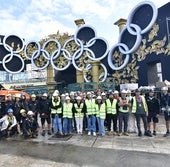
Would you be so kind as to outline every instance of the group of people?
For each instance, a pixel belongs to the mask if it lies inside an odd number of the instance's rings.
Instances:
[[[170,114],[170,97],[167,86],[162,88],[161,97],[158,99],[155,95],[154,90],[149,90],[147,95],[142,95],[139,89],[136,89],[132,94],[130,90],[113,91],[105,92],[101,90],[97,90],[96,92],[90,91],[86,93],[82,92],[73,92],[60,94],[58,90],[54,90],[51,99],[46,92],[40,97],[38,97],[33,93],[28,101],[23,95],[16,95],[14,98],[9,94],[4,102],[1,102],[0,119],[0,137],[6,137],[11,136],[17,133],[21,133],[24,138],[33,137],[37,137],[40,127],[38,123],[40,117],[41,127],[41,135],[45,136],[47,131],[48,135],[65,135],[71,134],[74,130],[78,134],[83,135],[85,129],[87,131],[87,135],[95,135],[106,136],[106,130],[108,135],[129,136],[129,133],[133,132],[138,134],[139,137],[143,135],[148,136],[156,135],[157,130],[156,126],[159,120],[159,116],[160,112],[164,112],[164,116],[166,124],[166,132],[163,137],[170,136],[169,128]],[[143,123],[143,128],[141,126],[141,118]],[[151,122],[153,122],[153,128],[151,128]],[[141,130],[144,129],[144,132]]]

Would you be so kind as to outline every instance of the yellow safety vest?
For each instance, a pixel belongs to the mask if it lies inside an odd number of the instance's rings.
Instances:
[[[126,110],[122,108],[124,107],[122,105],[120,108],[119,106],[119,111],[123,113],[128,113],[129,112],[129,108],[128,106]],[[122,102],[122,98],[119,98],[119,101]],[[128,102],[127,98],[126,101]]]
[[[62,107],[61,107],[57,109],[51,108],[51,114],[61,114],[62,112]],[[55,108],[55,106],[59,106],[60,102],[60,98],[56,103],[53,98],[52,100],[52,104]]]
[[[102,103],[99,109],[99,105],[97,103],[96,106],[96,117],[98,117],[102,119],[105,119],[106,117],[106,104],[104,103]]]
[[[78,104],[76,103],[74,103],[74,106],[77,113],[75,113],[75,118],[83,118],[84,116],[83,110],[81,109],[83,109],[83,105],[84,105],[82,102],[78,108]]]
[[[89,99],[91,100],[86,99],[85,102],[87,109],[88,116],[89,115],[97,114],[95,112],[95,99]]]
[[[73,109],[73,103],[68,103],[70,104],[64,103],[63,106],[63,118],[73,118],[72,107]]]
[[[137,105],[136,97],[133,97],[132,111],[132,113],[136,113]],[[148,110],[147,104],[144,96],[141,96],[142,101],[144,108],[145,112],[149,111]]]
[[[117,112],[116,108],[117,100],[118,99],[113,99],[112,105],[110,99],[107,99],[106,102],[107,108],[106,106],[107,112],[107,114],[116,114]]]

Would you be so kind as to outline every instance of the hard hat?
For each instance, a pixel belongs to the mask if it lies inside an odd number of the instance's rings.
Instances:
[[[91,92],[87,92],[87,95],[91,95]]]
[[[102,98],[103,97],[99,96],[95,99],[100,100],[102,100]]]
[[[120,92],[126,94],[128,92],[125,90],[123,90]]]
[[[17,98],[20,98],[22,96],[19,94],[15,94],[16,99]]]
[[[33,94],[32,93],[31,98],[36,98],[36,96],[37,95]]]
[[[28,111],[27,115],[33,115],[34,113],[32,111]]]
[[[112,93],[114,94],[118,94],[120,93],[116,90]]]
[[[161,91],[162,89],[162,91],[166,90],[167,92],[168,88],[169,87],[162,87]]]
[[[26,110],[25,109],[21,109],[20,112],[20,114],[25,113],[26,113]]]
[[[7,111],[7,113],[13,113],[13,109],[9,108]]]
[[[65,94],[61,94],[62,97],[65,97]]]
[[[103,91],[101,95],[104,96],[106,95]]]
[[[53,96],[58,96],[59,94],[55,92],[54,91]]]
[[[74,92],[70,92],[70,95],[74,95]]]
[[[77,95],[76,100],[81,100],[81,98],[82,97],[78,96]]]
[[[47,93],[43,93],[43,95],[41,96],[47,97],[48,96]]]
[[[11,96],[11,94],[7,94],[7,97]]]
[[[131,90],[127,90],[127,93],[131,93]]]
[[[66,100],[70,100],[70,97],[68,96],[64,99]]]
[[[67,93],[65,93],[65,96],[69,96],[69,94]]]
[[[56,90],[53,92],[59,94],[59,92],[60,91]]]

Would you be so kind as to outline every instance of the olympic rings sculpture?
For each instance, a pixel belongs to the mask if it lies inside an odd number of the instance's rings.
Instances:
[[[114,70],[120,70],[126,66],[129,62],[130,54],[137,50],[140,44],[142,39],[142,35],[150,30],[157,19],[158,11],[154,4],[149,1],[145,1],[138,4],[131,12],[128,17],[126,26],[122,31],[119,36],[118,43],[112,47],[109,52],[109,47],[107,41],[101,37],[97,37],[95,29],[91,26],[87,25],[84,25],[78,28],[74,36],[66,41],[63,46],[62,46],[58,40],[54,39],[49,39],[41,46],[39,42],[35,41],[30,41],[25,43],[23,39],[15,35],[11,35],[5,36],[1,42],[0,40],[0,47],[4,47],[7,53],[0,61],[0,63],[7,72],[14,74],[23,71],[25,65],[23,60],[19,53],[24,52],[26,59],[30,61],[34,67],[38,70],[42,70],[46,68],[51,64],[54,69],[58,71],[62,71],[65,70],[72,64],[78,71],[89,70],[92,68],[91,61],[100,61],[107,57],[109,67]],[[133,18],[135,14],[140,8],[145,5],[149,6],[152,10],[153,15],[151,20],[149,24],[143,29],[138,25],[133,22]],[[117,67],[113,64],[113,53],[117,50],[125,56],[124,62],[121,66]],[[136,40],[132,48],[129,48],[127,43],[123,43],[122,40],[126,31],[131,35],[135,36]],[[21,62],[21,66],[19,70],[13,71],[8,68],[6,64],[13,60],[13,58],[17,58]],[[17,48],[10,46],[8,40],[13,36],[20,41],[21,46]],[[101,67],[105,73],[98,77],[102,83],[107,77],[107,69],[104,64],[100,63],[100,67]],[[76,43],[76,49],[72,54],[67,50],[67,46],[72,42]],[[54,43],[56,48],[51,54],[46,49],[50,43]],[[101,55],[95,54],[95,49],[92,48],[98,47],[98,43],[103,49]],[[43,65],[37,65],[36,62],[40,57],[46,61]],[[32,44],[35,48],[32,54],[28,54],[28,49]],[[82,67],[79,63],[84,55],[87,60],[83,60],[85,65]],[[87,75],[88,74],[84,74],[84,81],[89,82]],[[84,34],[87,33],[88,35]]]
[[[119,37],[118,43],[112,47],[108,55],[108,63],[110,67],[114,70],[119,70],[123,68],[128,64],[129,58],[129,54],[130,54],[137,50],[141,43],[142,37],[142,35],[150,30],[154,24],[157,18],[158,12],[158,11],[153,2],[149,1],[145,1],[140,3],[135,7],[134,7],[128,17],[127,22],[125,27],[120,34]],[[138,25],[133,23],[133,17],[138,10],[145,5],[150,6],[152,9],[153,15],[151,20],[149,24],[143,29]],[[123,64],[119,67],[117,67],[113,64],[112,57],[114,52],[118,47],[118,51],[124,55],[125,55],[125,59]],[[122,43],[122,41],[124,33],[127,29],[128,33],[134,36],[134,35],[136,36],[136,40],[134,45],[132,48],[128,48],[127,44],[126,43]]]

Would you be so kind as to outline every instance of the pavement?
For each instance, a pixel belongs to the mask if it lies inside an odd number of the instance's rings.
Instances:
[[[75,133],[67,140],[60,138],[52,138],[51,136],[47,135],[44,137],[40,135],[35,139],[30,139],[34,142],[39,142],[49,144],[58,144],[56,143],[67,145],[71,145],[87,147],[100,148],[105,148],[109,149],[122,150],[136,151],[145,152],[155,153],[170,154],[170,136],[168,137],[163,137],[163,134],[165,134],[166,130],[165,124],[163,116],[160,116],[158,125],[157,126],[157,135],[152,137],[142,136],[143,137],[138,137],[136,133],[132,133],[128,136],[120,136],[112,135],[110,136],[106,135],[103,137],[99,136],[93,137],[95,136],[88,136],[86,132],[82,137],[82,135],[78,135]]]

